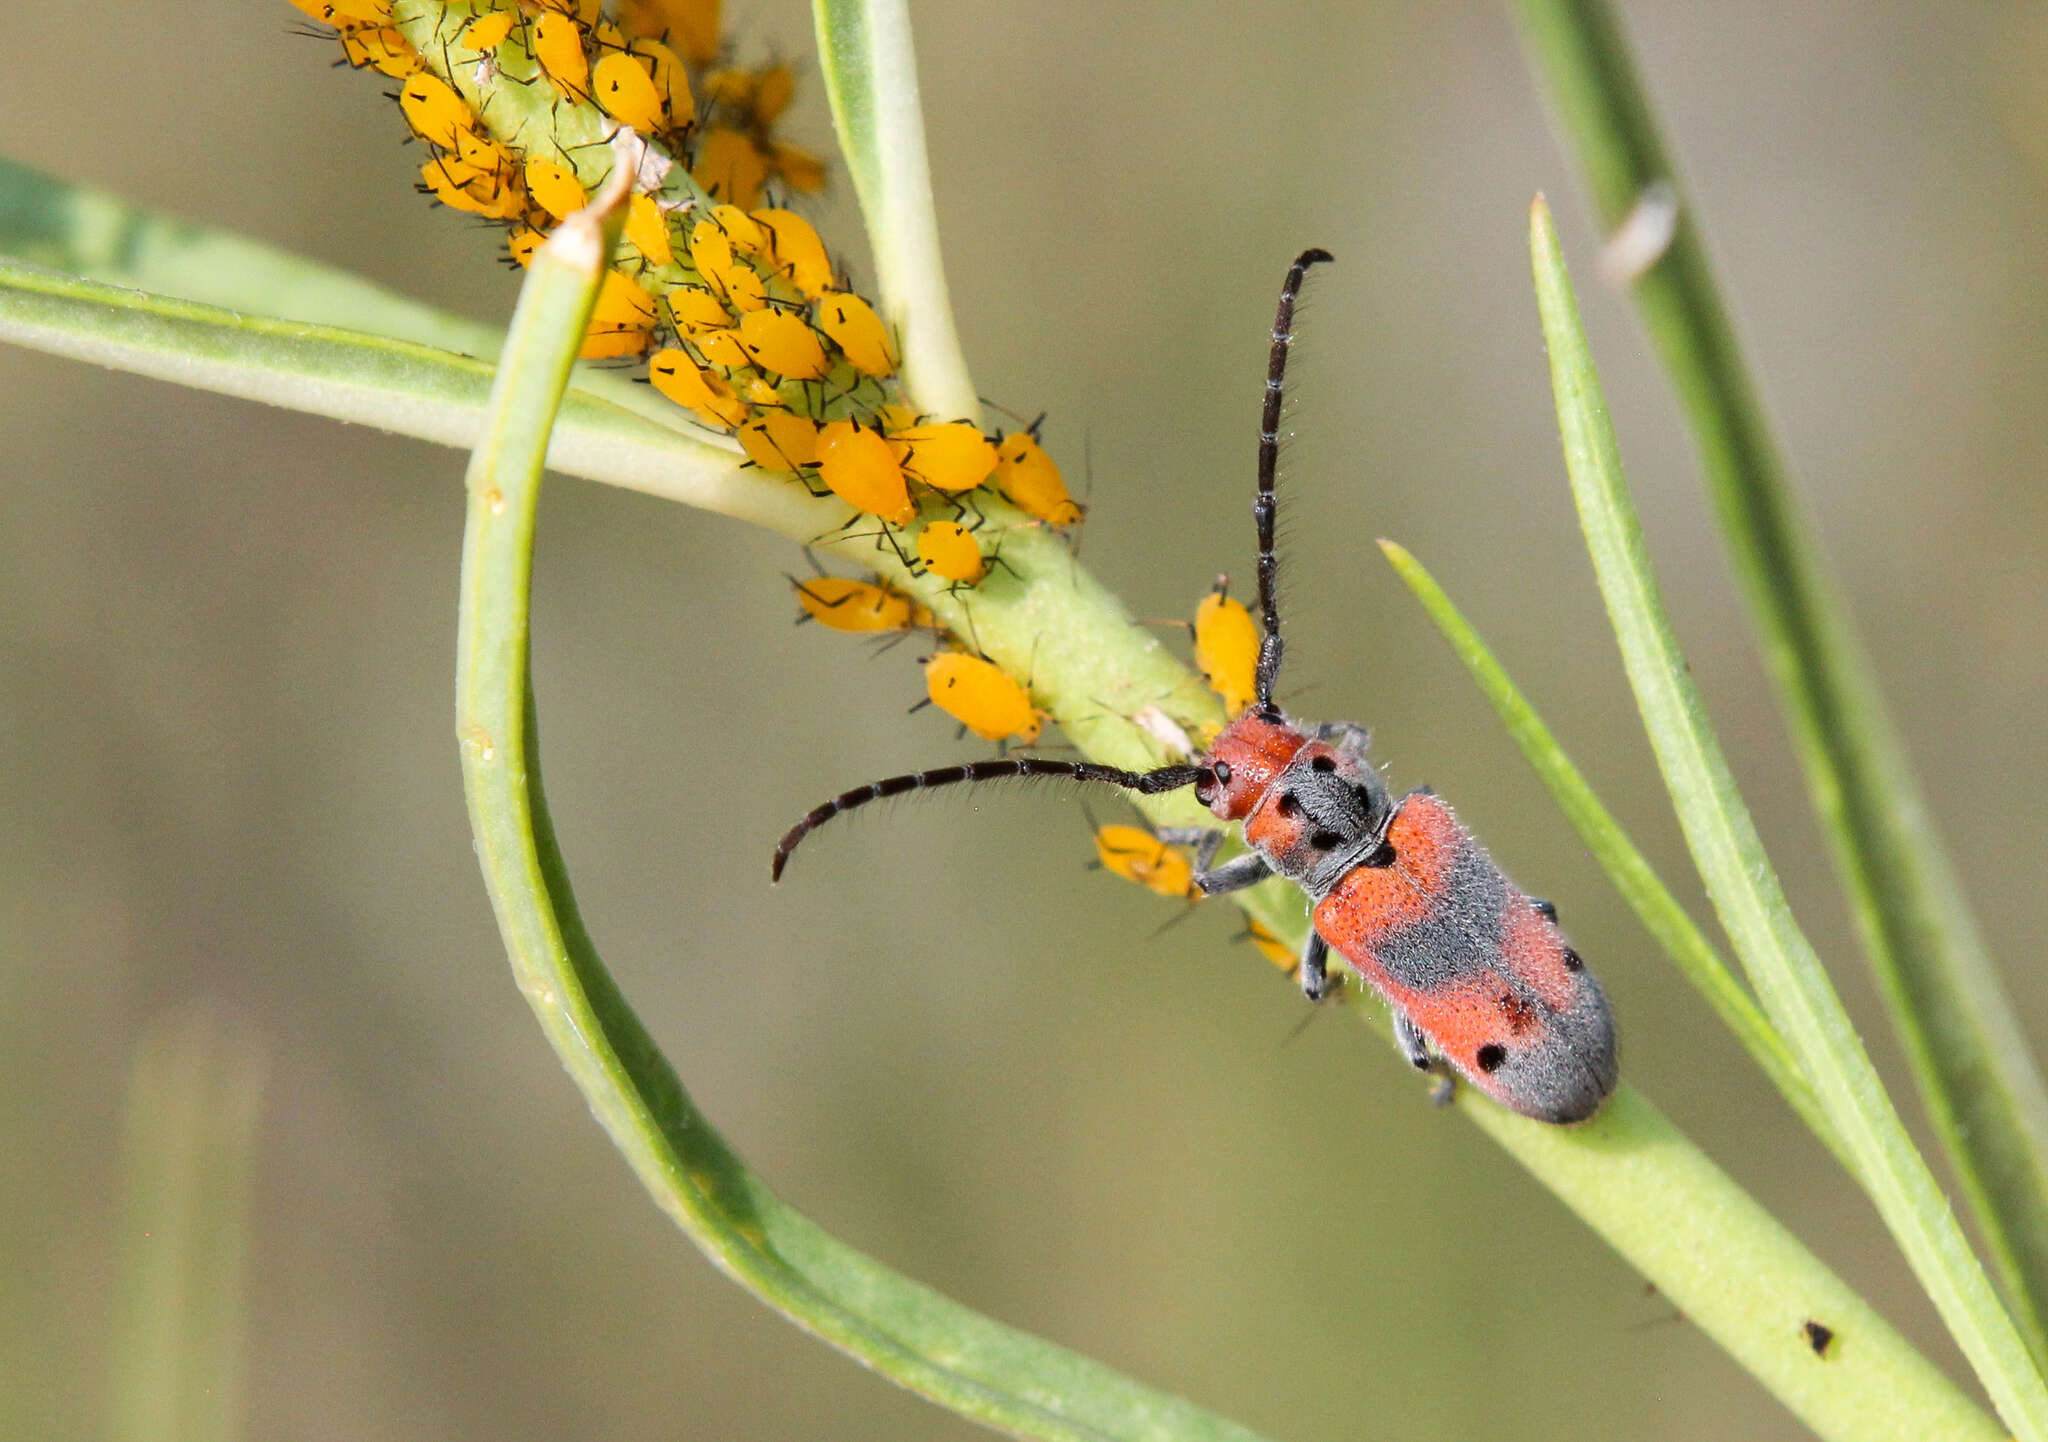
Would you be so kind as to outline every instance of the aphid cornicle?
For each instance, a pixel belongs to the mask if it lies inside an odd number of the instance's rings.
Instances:
[[[1414,1066],[1433,1070],[1440,1056],[1482,1092],[1522,1115],[1557,1124],[1591,1118],[1617,1081],[1615,1033],[1605,994],[1557,926],[1555,910],[1517,889],[1442,801],[1425,788],[1394,799],[1366,754],[1367,732],[1353,723],[1306,724],[1289,719],[1271,701],[1283,651],[1276,600],[1275,481],[1284,378],[1297,296],[1308,268],[1331,257],[1310,249],[1288,271],[1274,324],[1259,443],[1256,519],[1261,639],[1252,700],[1196,762],[1139,773],[1091,763],[1032,758],[979,761],[874,782],[824,802],[791,828],[776,848],[772,872],[777,879],[803,837],[843,811],[915,789],[1016,777],[1059,777],[1157,794],[1189,787],[1219,821],[1240,823],[1247,851],[1219,866],[1212,865],[1225,836],[1221,830],[1193,829],[1161,835],[1195,847],[1195,884],[1207,894],[1237,890],[1276,875],[1300,885],[1311,903],[1311,931],[1300,958],[1298,980],[1311,1001],[1329,994],[1327,958],[1332,947],[1389,1003],[1399,1044]]]

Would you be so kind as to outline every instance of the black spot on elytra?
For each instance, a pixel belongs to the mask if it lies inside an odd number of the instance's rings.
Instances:
[[[1584,970],[1584,961],[1574,948],[1567,947],[1564,952],[1563,961],[1567,970],[1575,973]]]
[[[1397,859],[1397,854],[1391,842],[1383,841],[1380,845],[1362,859],[1361,865],[1374,868],[1384,868],[1393,865]]]
[[[1277,801],[1276,808],[1283,817],[1293,817],[1299,814],[1300,804],[1294,793],[1290,792],[1282,792]]]
[[[1802,1331],[1809,1346],[1817,1356],[1825,1357],[1834,1339],[1834,1333],[1832,1329],[1817,1320],[1809,1319],[1802,1324]]]
[[[1310,764],[1313,770],[1324,773],[1329,773],[1336,769],[1335,759],[1327,755],[1318,755],[1313,757]]]
[[[1361,805],[1370,810],[1374,801],[1373,789],[1367,784],[1359,783],[1353,786],[1354,795]]]
[[[1318,850],[1329,850],[1341,844],[1345,838],[1341,833],[1325,830],[1312,831],[1309,841],[1311,847]]]
[[[1480,1047],[1476,1055],[1476,1064],[1482,1072],[1490,1074],[1497,1070],[1505,1062],[1507,1055],[1506,1048],[1496,1043],[1488,1043]]]

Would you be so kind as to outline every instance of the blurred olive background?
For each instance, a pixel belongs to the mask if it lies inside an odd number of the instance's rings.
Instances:
[[[460,455],[13,350],[1,352],[0,820],[0,1429],[59,1440],[102,1433],[117,1301],[123,1099],[137,1046],[167,1010],[202,1003],[269,1057],[249,1202],[247,1435],[306,1439],[981,1436],[803,1336],[717,1275],[655,1211],[586,1114],[510,984],[468,844],[450,720]],[[874,660],[849,638],[790,628],[790,544],[645,497],[565,480],[545,500],[535,655],[553,798],[587,915],[613,967],[707,1111],[781,1193],[837,1233],[966,1302],[1286,1439],[1798,1436],[1791,1418],[1351,1021],[1303,1012],[1218,906],[1158,935],[1169,906],[1093,872],[1077,806],[1013,791],[906,806],[821,840],[777,891],[765,879],[772,839],[819,796],[893,770],[984,754],[925,713],[911,645]],[[1628,1076],[1947,1366],[1961,1369],[1870,1210],[1759,1080],[1618,904],[1371,544],[1390,534],[1436,568],[1668,876],[1690,879],[1574,530],[1529,288],[1524,207],[1538,188],[1556,200],[1653,549],[1692,660],[1791,894],[1888,1073],[1904,1085],[1723,561],[1675,408],[1623,301],[1592,280],[1590,218],[1501,11],[1491,5],[915,5],[953,302],[984,394],[1032,416],[1077,484],[1093,458],[1085,559],[1145,618],[1184,618],[1219,570],[1249,578],[1255,412],[1274,288],[1296,249],[1331,247],[1305,315],[1286,487],[1290,707],[1371,722],[1395,784],[1441,788],[1525,886],[1553,898],[1616,1002]],[[2048,343],[2048,11],[2039,5],[1630,6],[1626,17],[1789,452],[2031,1034],[2048,1035],[2041,890]],[[420,201],[386,80],[331,70],[284,4],[116,4],[0,13],[7,152],[64,176],[306,252],[472,314],[502,318],[515,292],[488,232]],[[744,56],[811,54],[800,6],[731,4]],[[790,135],[828,150],[831,127],[811,71]],[[860,254],[844,183],[820,209],[828,240]]]

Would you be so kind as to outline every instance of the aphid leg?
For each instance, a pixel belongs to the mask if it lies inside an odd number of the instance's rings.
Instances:
[[[1299,981],[1305,996],[1310,1002],[1321,1003],[1331,990],[1326,966],[1328,945],[1312,925],[1300,956],[1297,971]]]
[[[1535,910],[1546,919],[1554,923],[1558,920],[1558,914],[1556,906],[1550,900],[1531,897],[1529,902]]]

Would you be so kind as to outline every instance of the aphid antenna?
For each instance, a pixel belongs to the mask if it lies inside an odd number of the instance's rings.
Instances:
[[[1331,253],[1319,247],[1303,251],[1291,266],[1283,283],[1271,337],[1268,371],[1262,403],[1257,469],[1258,489],[1254,512],[1258,543],[1257,576],[1263,635],[1255,680],[1257,704],[1262,714],[1277,720],[1279,714],[1272,702],[1272,690],[1279,672],[1283,651],[1277,600],[1277,563],[1275,542],[1276,482],[1285,372],[1294,336],[1294,310],[1308,271],[1313,265],[1333,260]]]
[[[844,792],[817,806],[793,826],[777,845],[771,867],[771,880],[779,880],[790,856],[806,836],[840,814],[891,797],[959,784],[975,784],[1004,779],[1061,779],[1090,784],[1107,784],[1148,796],[1192,787],[1210,774],[1203,767],[1183,764],[1136,772],[1098,764],[1037,757],[1008,757],[967,763],[891,777]]]
[[[1026,424],[1024,416],[1019,412],[987,396],[978,395],[977,400],[981,405],[1021,424]],[[1037,424],[1032,421],[1031,425]]]

